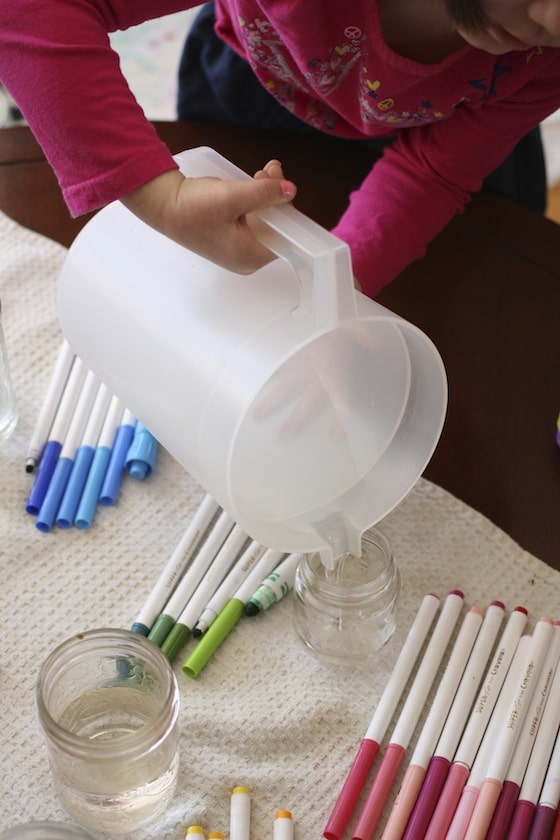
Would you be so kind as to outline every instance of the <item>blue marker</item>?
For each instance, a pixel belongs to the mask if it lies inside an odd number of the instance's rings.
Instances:
[[[31,514],[37,515],[42,505],[67,433],[80,391],[83,385],[87,371],[85,364],[79,358],[75,358],[66,384],[46,443],[43,450],[33,485],[26,503],[26,511]]]
[[[127,454],[125,462],[125,467],[130,475],[135,478],[142,480],[150,476],[155,465],[157,454],[158,443],[156,439],[143,424],[137,421],[132,442]]]
[[[76,452],[71,473],[56,517],[56,524],[61,528],[69,527],[73,524],[74,518],[88,475],[101,429],[108,409],[111,396],[109,389],[102,383],[98,390],[92,410],[86,425],[82,440]]]
[[[36,521],[36,527],[42,531],[49,531],[53,524],[72,471],[75,455],[100,384],[98,379],[92,371],[88,371],[65,439]]]
[[[117,430],[123,415],[124,407],[122,403],[118,398],[113,396],[99,438],[74,520],[75,526],[82,529],[89,528],[92,524],[98,503],[102,485],[107,471]]]
[[[109,462],[98,500],[105,505],[111,505],[115,503],[123,476],[127,454],[133,438],[136,421],[134,415],[126,408],[121,423],[117,430]]]

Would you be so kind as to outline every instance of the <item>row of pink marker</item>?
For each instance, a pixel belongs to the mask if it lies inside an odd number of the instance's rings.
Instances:
[[[425,714],[413,751],[385,825],[381,840],[523,840],[560,840],[560,736],[560,623],[546,616],[537,621],[531,634],[526,633],[527,609],[517,606],[505,621],[505,606],[494,600],[485,611],[472,606],[456,630],[464,605],[463,593],[453,589],[441,604],[437,595],[427,594],[422,602],[323,833],[328,840],[341,840],[402,698],[403,704],[350,837],[354,840],[371,840],[389,800],[420,719]]]

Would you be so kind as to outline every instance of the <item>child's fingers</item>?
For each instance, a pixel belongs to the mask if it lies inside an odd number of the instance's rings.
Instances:
[[[273,159],[266,164],[262,169],[255,173],[254,177],[257,179],[263,178],[284,179],[284,175],[282,165],[280,161]]]

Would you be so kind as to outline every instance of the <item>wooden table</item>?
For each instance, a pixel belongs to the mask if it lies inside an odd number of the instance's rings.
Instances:
[[[425,258],[410,267],[380,295],[379,301],[421,328],[436,344],[445,362],[449,380],[449,408],[443,435],[424,475],[488,517],[533,554],[560,571],[560,453],[555,444],[556,419],[560,410],[560,227],[537,214],[485,192],[432,243]],[[250,173],[272,157],[281,158],[287,175],[298,184],[297,207],[327,228],[333,225],[346,205],[348,192],[359,183],[368,168],[368,158],[359,149],[350,161],[335,155],[330,141],[314,142],[284,135],[243,131],[212,124],[158,123],[155,127],[174,153],[199,145],[210,145]],[[87,218],[71,220],[59,192],[55,178],[27,128],[19,127],[0,131],[0,209],[22,224],[68,246]]]

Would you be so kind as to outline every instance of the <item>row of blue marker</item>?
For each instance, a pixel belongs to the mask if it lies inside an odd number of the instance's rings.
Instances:
[[[36,527],[42,531],[50,531],[54,524],[62,528],[76,526],[81,529],[91,527],[98,503],[111,505],[115,503],[123,476],[127,474],[139,479],[147,478],[153,470],[157,454],[157,442],[151,434],[74,353],[68,343],[64,340],[38,417],[26,459],[26,472],[37,470],[26,504],[26,512],[36,516]]]

